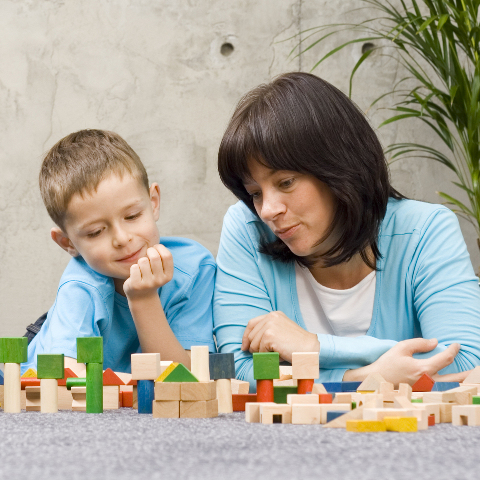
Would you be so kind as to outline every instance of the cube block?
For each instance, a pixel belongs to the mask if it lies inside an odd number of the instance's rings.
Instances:
[[[37,354],[37,379],[64,379],[64,354]]]
[[[103,364],[103,337],[78,337],[77,340],[77,362],[86,364],[90,363]]]
[[[286,404],[287,402],[287,396],[291,394],[297,394],[297,387],[295,386],[274,386],[274,399],[273,401],[278,404]]]
[[[176,400],[172,401],[153,401],[152,408],[153,418],[180,418],[180,401]]]
[[[235,370],[234,353],[215,353],[209,355],[209,364],[210,378],[211,380],[226,379],[230,379],[235,378]]]
[[[319,352],[294,352],[292,355],[292,379],[315,379],[319,378]]]
[[[138,354],[131,354],[131,364],[132,380],[154,380],[158,378],[161,372],[160,361],[160,353],[142,353]]]
[[[254,380],[271,380],[280,378],[279,359],[279,352],[266,352],[264,353],[253,353],[253,358]]]
[[[22,363],[27,362],[28,358],[28,339],[25,337],[5,337],[0,339],[0,363],[13,363],[18,364]]]

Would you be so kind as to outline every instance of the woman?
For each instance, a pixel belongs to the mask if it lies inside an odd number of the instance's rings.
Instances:
[[[480,363],[480,291],[456,217],[450,210],[442,206],[407,200],[391,186],[386,163],[380,143],[364,116],[350,100],[332,85],[310,74],[291,72],[253,90],[240,101],[223,137],[219,151],[218,166],[221,180],[240,200],[225,216],[217,261],[218,266],[214,302],[214,330],[220,352],[235,352],[237,378],[248,380],[254,386],[252,352],[277,351],[284,360],[291,361],[292,352],[318,351],[320,358],[320,381],[362,381],[369,373],[378,372],[388,381],[414,383],[424,372],[444,381],[462,381],[468,371]]]

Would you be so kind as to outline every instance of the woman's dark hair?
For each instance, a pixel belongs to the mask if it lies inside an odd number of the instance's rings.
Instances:
[[[244,187],[244,183],[251,178],[247,163],[253,159],[274,170],[289,170],[311,175],[328,185],[336,198],[336,209],[332,223],[322,241],[334,230],[339,239],[321,258],[325,266],[333,266],[348,261],[358,252],[367,265],[375,269],[375,263],[381,256],[378,247],[377,240],[380,224],[385,215],[389,196],[397,199],[405,198],[391,186],[386,162],[380,142],[364,115],[350,99],[329,83],[311,74],[296,72],[279,76],[269,84],[263,84],[252,90],[241,99],[225,132],[218,152],[218,170],[223,183],[256,214],[252,199]],[[259,251],[285,262],[295,260],[306,267],[314,263],[292,253],[285,243],[279,239],[272,242],[263,239]],[[368,258],[367,247],[371,247],[375,260]]]

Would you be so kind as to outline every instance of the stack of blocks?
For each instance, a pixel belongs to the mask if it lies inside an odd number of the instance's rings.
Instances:
[[[37,354],[37,378],[40,379],[40,395],[41,413],[58,413],[58,380],[64,378],[64,354]],[[29,388],[39,388],[37,387],[26,387]]]
[[[216,393],[218,401],[218,413],[233,413],[232,390],[231,380],[235,378],[235,372],[234,353],[215,353],[209,355],[208,365],[210,373],[209,379],[214,381],[216,385]],[[194,370],[194,355],[193,357],[194,348],[204,348],[202,347],[192,347],[192,373]]]
[[[86,413],[103,413],[103,337],[82,337],[77,339],[77,363],[86,363]],[[73,389],[78,387],[72,387],[72,396],[78,392]]]

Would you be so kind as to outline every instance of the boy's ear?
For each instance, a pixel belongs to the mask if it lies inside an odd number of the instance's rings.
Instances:
[[[51,230],[51,237],[55,243],[56,243],[63,249],[72,256],[75,257],[79,255],[78,252],[71,242],[67,235],[58,227],[53,227]]]
[[[159,220],[160,200],[160,189],[158,183],[153,183],[150,187],[149,191],[150,195],[150,199],[154,216],[155,221]]]

